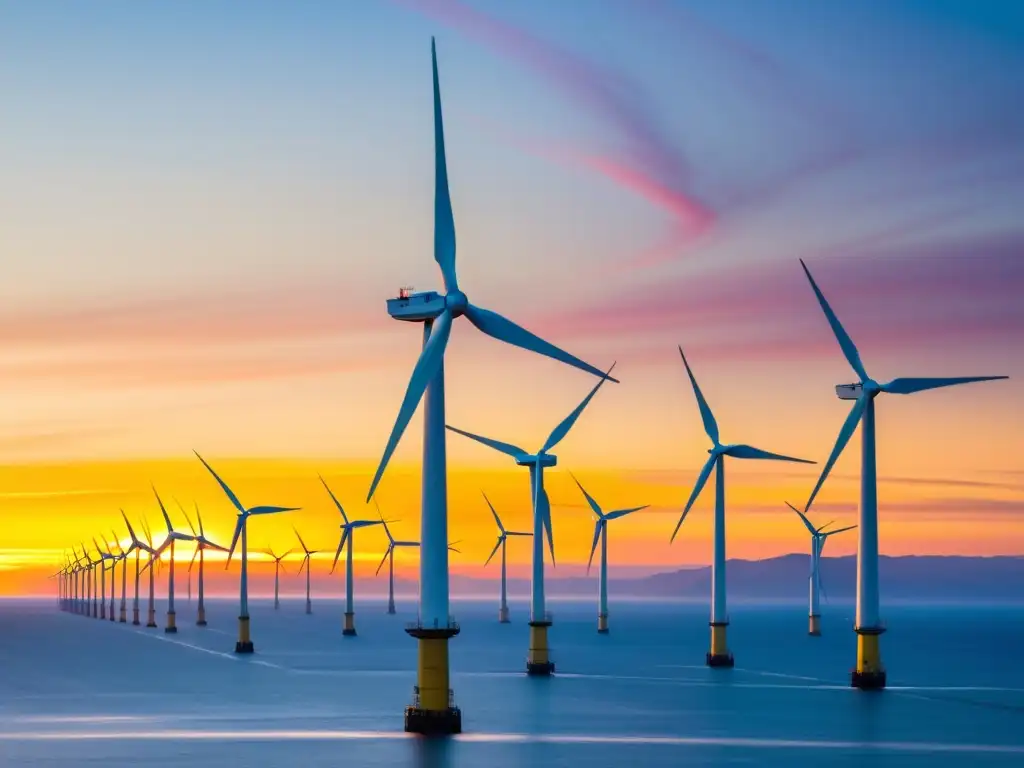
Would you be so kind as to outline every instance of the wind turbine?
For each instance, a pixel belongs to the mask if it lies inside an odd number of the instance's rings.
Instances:
[[[108,560],[114,560],[114,556],[100,547],[95,537],[93,537],[94,546],[100,558],[99,563],[101,567],[99,576],[100,586],[99,613],[99,617],[101,620],[106,618],[106,564]],[[96,616],[94,609],[94,618]]]
[[[116,558],[116,562],[121,562],[122,566],[121,595],[119,615],[119,623],[126,623],[126,608],[127,560],[128,552],[120,545],[120,540],[116,531],[112,531],[114,538],[114,543],[117,545],[118,551]],[[113,620],[113,593],[112,596],[112,603],[111,620]]]
[[[188,571],[189,575],[189,583],[191,584],[190,575],[197,556],[199,560],[198,585],[198,609],[196,626],[207,626],[205,610],[204,585],[205,559],[205,550],[210,549],[227,552],[226,548],[206,538],[200,511],[197,502],[195,506],[198,524],[198,534],[187,513],[179,503],[180,507],[193,534],[193,538],[197,546],[189,565]]]
[[[116,593],[116,568],[117,564],[122,559],[119,554],[114,554],[113,549],[108,541],[104,538],[104,546],[110,556],[110,598],[108,620],[114,623],[115,619]],[[116,544],[116,533],[114,539]]]
[[[671,537],[672,542],[687,515],[706,483],[712,471],[716,470],[716,487],[714,529],[714,554],[712,568],[711,650],[706,654],[706,665],[713,667],[733,667],[734,658],[727,645],[726,631],[729,622],[726,605],[725,506],[725,458],[775,460],[811,464],[815,462],[773,453],[744,444],[734,444],[724,445],[720,442],[718,424],[699,387],[680,346],[679,350],[696,398],[705,431],[712,442],[712,447],[708,452],[710,456],[700,473],[680,518]]]
[[[802,259],[801,265],[846,359],[859,378],[857,383],[836,386],[837,398],[856,401],[840,430],[836,443],[804,508],[809,508],[831,469],[859,424],[861,428],[862,459],[861,464],[861,497],[857,565],[857,597],[855,631],[858,636],[857,664],[851,675],[851,686],[864,689],[880,689],[886,686],[886,673],[881,659],[879,637],[886,630],[879,614],[877,501],[874,398],[881,392],[902,395],[962,384],[1004,379],[1008,376],[953,377],[949,378],[897,378],[881,385],[868,375],[856,347],[815,282]]]
[[[594,537],[587,568],[589,572],[595,552],[599,542],[601,546],[601,552],[599,586],[599,598],[598,633],[608,633],[607,576],[607,525],[608,521],[620,518],[637,511],[646,509],[649,505],[643,505],[638,507],[621,509],[605,513],[573,474],[570,471],[570,475],[583,494],[596,517]]]
[[[236,546],[241,536],[240,614],[239,619],[239,634],[235,649],[235,653],[252,653],[254,649],[250,633],[250,619],[248,611],[247,542],[247,521],[250,516],[292,511],[296,511],[301,508],[294,508],[275,506],[257,506],[245,509],[235,494],[213,469],[196,451],[195,454],[218,483],[238,512],[235,528],[225,568],[229,566]]]
[[[495,546],[485,562],[485,567],[491,560],[500,547],[501,551],[501,582],[499,616],[499,623],[509,623],[509,612],[507,604],[507,575],[506,558],[507,536],[531,536],[533,533],[510,531],[505,529],[494,507],[489,500],[485,493],[483,493],[484,499],[491,511],[498,528],[499,532]]]
[[[834,521],[827,523],[821,527],[815,528],[804,513],[788,502],[787,506],[798,515],[811,536],[809,591],[809,635],[820,636],[820,610],[819,595],[821,587],[820,570],[820,562],[821,552],[827,538],[832,535],[854,529],[856,525],[830,531],[825,531]]]
[[[321,481],[341,515],[343,522],[340,526],[342,534],[330,573],[333,574],[342,551],[347,545],[346,554],[346,606],[344,617],[343,636],[355,636],[353,595],[354,591],[353,570],[353,542],[355,529],[379,525],[383,521],[366,520],[350,521],[341,504],[321,476]]]
[[[274,602],[274,609],[279,610],[279,576],[280,572],[283,567],[282,562],[294,549],[289,549],[280,556],[276,555],[272,547],[265,551],[275,562]]]
[[[552,617],[545,609],[544,566],[544,552],[543,541],[546,534],[553,565],[555,561],[549,502],[543,483],[544,469],[557,465],[557,457],[550,452],[567,434],[605,381],[611,380],[610,373],[615,366],[614,362],[607,372],[573,411],[554,428],[540,449],[534,455],[515,445],[484,437],[447,425],[447,429],[490,447],[513,458],[518,466],[525,466],[529,469],[533,502],[533,541],[530,638],[527,671],[527,675],[550,675],[556,668],[550,657],[548,638],[548,629],[552,623]]]
[[[380,521],[388,538],[389,543],[386,551],[379,565],[375,575],[379,573],[385,562],[389,561],[389,596],[387,613],[392,615],[396,613],[394,595],[394,550],[398,547],[417,547],[421,544],[415,541],[399,541],[394,538],[380,510],[379,505],[377,505],[377,510],[380,517]]]
[[[165,549],[169,548],[170,556],[168,578],[168,605],[166,618],[167,622],[165,629],[165,633],[177,633],[176,616],[174,601],[175,547],[175,541],[189,542],[194,540],[194,536],[174,530],[170,519],[162,500],[154,487],[154,492],[167,527],[167,532],[165,540],[156,550],[154,557],[159,558]]]
[[[300,575],[305,567],[306,573],[306,614],[312,614],[310,593],[311,581],[311,556],[318,552],[313,550],[308,549],[297,530],[293,525],[293,529],[299,541],[304,554],[298,572]]]
[[[139,615],[139,590],[140,568],[140,552],[145,551],[151,554],[153,549],[140,541],[137,536],[125,513],[121,509],[121,514],[128,529],[131,542],[130,546],[125,552],[126,556],[134,551],[135,555],[134,599],[133,604],[133,619],[132,624],[136,626],[140,624]]]
[[[447,503],[444,395],[444,354],[454,320],[464,315],[479,331],[501,341],[563,362],[600,377],[602,372],[496,313],[471,304],[458,283],[456,268],[456,238],[446,165],[442,113],[435,41],[431,38],[432,58],[435,155],[434,256],[442,273],[445,295],[432,291],[417,293],[401,290],[399,297],[387,300],[388,315],[400,321],[424,323],[422,352],[415,366],[399,412],[366,498],[369,502],[399,441],[425,394],[421,513],[420,602],[418,624],[405,630],[420,642],[420,660],[415,704],[406,710],[405,731],[422,733],[457,733],[461,731],[461,712],[452,702],[448,670],[447,641],[460,631],[449,613],[447,543]]]
[[[90,604],[93,603],[92,596],[93,581],[92,574],[94,567],[94,563],[90,557],[84,543],[82,543],[82,553],[79,559],[79,565],[81,577],[81,586],[80,590],[81,596],[78,613],[88,616],[91,612],[95,613],[95,610],[90,611]]]

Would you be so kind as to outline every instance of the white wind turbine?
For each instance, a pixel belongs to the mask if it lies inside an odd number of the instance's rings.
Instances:
[[[422,352],[414,368],[397,417],[367,495],[368,504],[421,399],[425,399],[423,443],[419,626],[407,629],[408,634],[427,644],[420,649],[430,658],[431,680],[418,680],[417,703],[407,714],[406,731],[458,733],[461,729],[461,713],[451,700],[448,672],[447,641],[459,631],[449,612],[447,529],[447,501],[445,435],[444,356],[453,322],[464,315],[474,327],[495,339],[547,356],[601,377],[600,371],[494,312],[471,304],[457,279],[455,226],[448,181],[436,47],[432,38],[432,61],[435,163],[434,226],[434,256],[442,273],[445,295],[432,291],[412,294],[402,290],[398,298],[388,300],[388,315],[398,320],[424,324]]]
[[[235,548],[241,538],[240,612],[239,619],[239,635],[235,649],[235,653],[253,653],[254,649],[250,633],[250,619],[248,609],[248,574],[247,521],[250,516],[300,510],[296,508],[273,506],[259,506],[248,508],[243,506],[236,495],[203,458],[196,451],[195,454],[214,478],[238,512],[234,531],[225,568],[229,567]]]
[[[809,591],[809,634],[813,636],[820,636],[820,603],[819,596],[821,589],[820,564],[821,553],[828,537],[840,533],[857,528],[857,526],[849,526],[844,528],[825,531],[834,521],[817,528],[813,526],[805,514],[787,501],[787,506],[798,515],[811,536]]]
[[[135,532],[122,508],[121,513],[125,523],[128,528],[131,543],[129,547],[125,552],[126,556],[134,552],[135,556],[134,596],[133,607],[133,619],[132,624],[136,626],[140,624],[139,613],[139,591],[140,569],[140,552],[144,551],[152,555],[152,548],[139,540]]]
[[[499,610],[499,623],[509,623],[509,611],[507,603],[507,536],[533,536],[531,532],[519,532],[506,530],[498,514],[484,492],[484,498],[493,516],[499,531],[496,543],[485,563],[485,567],[491,560],[500,547],[501,551],[500,603]]]
[[[175,595],[175,541],[189,542],[194,541],[194,536],[174,530],[170,519],[162,500],[154,487],[154,493],[167,527],[165,540],[155,551],[152,559],[159,559],[165,549],[169,548],[170,554],[168,577],[168,605],[166,617],[167,621],[165,633],[177,633],[176,616],[174,599]]]
[[[355,636],[356,632],[354,624],[354,586],[353,563],[354,529],[380,525],[383,520],[362,520],[350,521],[341,504],[321,476],[321,481],[341,515],[343,521],[340,527],[342,534],[332,566],[330,573],[333,574],[343,549],[346,548],[346,605],[344,617],[343,636]]]
[[[178,504],[193,534],[193,538],[197,545],[188,568],[190,590],[191,588],[191,572],[198,556],[199,565],[198,574],[198,587],[197,626],[207,626],[205,607],[205,550],[214,550],[225,552],[229,550],[206,537],[200,510],[196,501],[195,508],[198,525],[198,532],[183,507]]]
[[[598,633],[608,633],[607,573],[607,523],[612,520],[620,518],[637,511],[645,509],[650,505],[643,505],[638,507],[621,509],[605,513],[574,475],[570,471],[570,475],[582,492],[595,516],[595,524],[594,537],[587,567],[588,575],[590,570],[595,552],[600,542],[601,548],[599,587],[599,598]]]
[[[728,648],[726,630],[729,623],[726,602],[725,507],[725,458],[775,460],[811,464],[815,462],[773,453],[746,444],[734,444],[724,445],[720,442],[718,425],[697,383],[680,346],[679,350],[697,401],[705,431],[712,442],[712,448],[707,452],[711,455],[701,471],[671,538],[673,541],[687,515],[706,483],[712,471],[716,470],[716,488],[714,526],[714,551],[712,573],[711,649],[706,655],[706,663],[713,667],[733,667],[734,657]]]
[[[265,551],[273,560],[275,564],[274,597],[274,609],[279,611],[279,578],[280,572],[283,568],[282,562],[294,549],[289,549],[279,556],[274,551],[272,547],[268,547]]]
[[[389,596],[387,613],[392,615],[396,613],[394,594],[394,552],[397,547],[418,547],[420,542],[414,541],[401,541],[394,539],[386,521],[385,521],[378,505],[377,510],[389,543],[386,551],[379,565],[375,575],[379,573],[385,562],[389,562]],[[394,520],[390,522],[399,522]]]
[[[298,572],[300,575],[305,567],[306,573],[306,614],[312,614],[310,593],[311,589],[311,556],[319,551],[309,550],[298,531],[293,527],[293,529],[299,541],[304,554]]]
[[[126,623],[126,616],[127,604],[126,600],[127,582],[127,564],[128,552],[121,545],[120,540],[116,531],[112,531],[114,538],[114,542],[119,550],[116,556],[116,562],[121,562],[122,566],[121,593],[119,616],[119,623]],[[111,614],[111,620],[113,620],[113,610],[114,602],[112,589]]]
[[[100,558],[98,562],[101,566],[99,574],[99,595],[99,609],[98,616],[101,620],[106,618],[106,565],[107,561],[111,561],[115,559],[111,554],[100,547],[95,537],[93,537],[94,546]],[[96,595],[94,591],[94,602]],[[96,614],[94,610],[94,618]]]
[[[612,380],[610,374],[615,366],[614,362],[609,370],[572,412],[556,426],[542,446],[534,455],[517,446],[471,433],[447,425],[448,429],[492,448],[514,459],[517,465],[529,467],[533,505],[533,544],[530,633],[530,649],[527,662],[527,674],[532,675],[550,675],[555,670],[554,663],[550,660],[547,631],[553,622],[545,607],[544,568],[544,552],[543,541],[546,534],[553,565],[555,561],[549,499],[544,488],[544,469],[557,465],[557,457],[550,452],[568,433],[606,380]]]
[[[886,674],[881,658],[878,638],[885,630],[879,612],[877,500],[874,398],[880,393],[905,394],[969,383],[1006,379],[1006,376],[927,378],[896,378],[882,385],[868,375],[856,347],[818,287],[802,259],[802,267],[846,360],[859,378],[858,383],[835,386],[839,399],[856,401],[841,428],[834,447],[804,508],[809,509],[828,474],[859,424],[862,430],[861,491],[857,564],[856,632],[858,636],[857,664],[851,675],[851,685],[858,688],[879,689],[886,687]]]

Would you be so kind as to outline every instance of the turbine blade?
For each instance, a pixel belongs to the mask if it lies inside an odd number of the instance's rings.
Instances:
[[[723,452],[724,455],[741,459],[752,459],[775,460],[799,463],[811,464],[815,464],[815,461],[802,459],[774,453],[743,444],[728,446]]]
[[[431,334],[415,366],[404,398],[390,436],[370,487],[367,497],[367,503],[371,499],[391,457],[416,409],[427,387],[442,365],[444,352],[450,335],[452,315],[446,310],[434,322]]]
[[[318,476],[341,515],[345,524],[349,524],[349,520],[345,511],[335,495],[333,493],[322,476],[318,474]]]
[[[806,515],[787,501],[787,506],[799,516],[805,526],[812,535],[816,535],[818,532],[810,522]]]
[[[199,536],[205,539],[205,536],[200,510],[198,506],[198,502],[194,502],[194,507],[198,522],[199,530]]]
[[[600,540],[601,533],[604,523],[604,519],[600,519],[595,523],[594,536],[587,566],[587,573],[589,574],[592,564],[593,557],[596,551],[596,548]]]
[[[670,543],[673,541],[688,513],[702,490],[714,468],[718,456],[712,455],[705,464],[700,473],[685,507],[672,535],[670,539]]]
[[[589,494],[571,471],[570,470],[570,475],[585,497],[592,510],[597,516],[599,520],[604,519],[604,514],[597,503]]]
[[[435,42],[433,37],[431,43],[433,83],[434,126],[435,138],[435,190],[434,213],[434,256],[442,272],[443,280],[446,292],[450,293],[459,289],[455,267],[456,251],[456,240],[454,220],[448,182],[441,101]]]
[[[846,527],[829,531],[822,534],[821,535],[826,538],[830,536],[857,528],[856,524]]]
[[[293,530],[297,537],[304,552],[308,555],[309,551],[297,529],[293,525]]]
[[[678,345],[678,348],[697,401],[705,431],[715,446],[719,446],[719,431],[717,423],[711,410],[697,382],[680,345]]]
[[[246,514],[239,514],[236,519],[236,525],[228,552],[228,556],[226,561],[225,570],[229,567],[230,563],[238,541],[246,518]]]
[[[869,377],[860,358],[858,350],[833,311],[823,294],[818,287],[805,263],[801,258],[800,263],[808,279],[822,309],[846,359],[862,381],[867,381]]]
[[[153,485],[153,490],[159,505],[166,524],[168,533],[170,533],[174,530],[163,502]]]
[[[827,528],[835,522],[834,518],[828,522],[817,529],[817,533],[822,533]]]
[[[195,454],[213,476],[233,504],[239,512],[245,513],[246,511],[242,504],[234,493],[213,469],[195,450]]]
[[[484,499],[491,511],[498,528],[501,533],[504,534],[505,530],[501,521],[494,507],[491,503],[486,495],[486,493],[482,492]]]
[[[1007,376],[985,376],[979,377],[929,378],[897,378],[881,386],[881,391],[896,394],[910,394],[927,390],[977,382],[1000,380],[1010,378]]]
[[[382,567],[387,560],[389,554],[392,550],[393,545],[390,543],[384,554],[381,561],[376,570],[375,575],[379,575],[379,573]]]
[[[501,545],[504,539],[504,536],[499,536],[495,545],[490,554],[486,560],[484,564],[485,567],[491,560]]]
[[[866,396],[862,394],[855,402],[842,426],[833,449],[806,504],[804,509],[810,509],[811,505],[833,466],[839,457],[858,425],[867,401]]]
[[[193,566],[201,548],[197,547],[193,554],[188,567],[187,572],[191,573]]]
[[[446,429],[464,436],[490,447],[514,458],[524,455],[528,452],[517,446],[488,438],[478,435],[447,425]]]
[[[540,490],[540,500],[543,523],[547,538],[553,566],[556,564],[555,553],[553,541],[553,533],[549,498],[543,486]]]
[[[469,303],[464,315],[482,332],[498,340],[557,360],[602,378],[606,375],[595,367],[553,345],[501,315]],[[612,382],[619,383],[617,379],[611,378]]]
[[[531,536],[534,534],[531,532],[524,532],[506,531],[505,534],[507,536]]]
[[[197,536],[196,529],[193,525],[191,520],[186,511],[176,497],[175,502],[185,517],[188,525],[194,537]]]
[[[310,555],[307,553],[302,560],[299,568],[297,572],[299,574],[301,574],[306,566],[310,559]]]
[[[567,434],[590,402],[604,383],[609,380],[615,381],[609,377],[615,366],[614,362],[601,380],[596,384],[584,399],[580,403],[551,433],[539,452],[543,453],[555,447]]]
[[[605,515],[605,520],[617,519],[637,511],[640,511],[649,507],[651,505],[644,505],[642,506],[618,510],[611,512]]]
[[[350,534],[350,528],[345,528],[341,537],[336,554],[333,561],[330,573],[333,574],[342,551],[347,541]]]
[[[133,543],[138,543],[138,541],[135,532],[126,515],[123,509],[120,509],[121,513],[125,523],[128,528],[129,532],[131,538]]]
[[[302,508],[296,508],[276,506],[257,506],[248,510],[248,515],[260,515],[291,511],[298,511]]]

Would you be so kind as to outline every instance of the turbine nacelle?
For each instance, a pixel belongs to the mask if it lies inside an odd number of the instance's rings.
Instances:
[[[523,454],[513,458],[518,466],[538,466],[542,468],[549,468],[557,465],[557,456],[541,452],[537,454]]]

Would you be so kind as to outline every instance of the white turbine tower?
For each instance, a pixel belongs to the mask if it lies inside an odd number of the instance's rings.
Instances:
[[[836,443],[804,508],[809,509],[828,474],[859,424],[861,428],[861,499],[859,525],[857,567],[857,589],[855,631],[858,636],[857,664],[851,675],[851,686],[865,689],[880,689],[885,687],[886,675],[880,652],[879,636],[886,630],[879,614],[877,502],[874,398],[881,392],[904,395],[949,386],[1009,378],[1005,376],[927,378],[896,378],[882,385],[868,375],[856,347],[818,287],[802,259],[801,264],[819,303],[847,361],[859,378],[858,383],[835,386],[839,399],[856,401],[840,430]]]
[[[594,555],[599,542],[601,546],[601,552],[599,586],[599,598],[598,633],[608,633],[607,569],[607,523],[612,520],[620,518],[637,511],[645,509],[650,505],[643,505],[638,507],[621,509],[604,513],[594,499],[583,487],[576,477],[570,472],[571,476],[585,497],[591,509],[596,515],[594,537],[587,567],[589,573]]]
[[[165,633],[176,633],[175,589],[175,542],[179,541],[186,542],[194,541],[194,536],[174,530],[170,519],[162,500],[154,487],[154,493],[167,527],[166,537],[163,543],[155,549],[154,559],[159,559],[165,549],[169,548],[170,554],[168,577],[168,604],[165,629]]]
[[[858,526],[850,526],[829,531],[824,530],[835,521],[829,522],[822,526],[815,528],[804,513],[788,502],[787,506],[798,515],[811,536],[809,588],[809,635],[820,636],[820,602],[819,597],[821,589],[820,564],[821,553],[828,537],[840,533],[856,528]]]
[[[99,605],[98,618],[102,619],[106,619],[106,577],[107,561],[114,561],[114,556],[100,547],[94,536],[93,538],[94,546],[99,556],[100,571],[99,576]],[[94,602],[97,597],[94,590]],[[94,609],[94,618],[98,617]],[[112,563],[111,568],[114,568]]]
[[[544,552],[543,541],[546,534],[553,565],[555,561],[549,499],[544,488],[544,469],[557,465],[557,457],[550,452],[567,434],[605,381],[612,380],[609,375],[615,366],[614,362],[609,370],[572,412],[556,426],[542,446],[534,455],[517,446],[467,432],[451,426],[447,429],[479,442],[513,458],[517,465],[529,467],[533,503],[533,546],[531,600],[530,640],[526,674],[544,676],[554,673],[555,664],[551,661],[548,640],[548,629],[552,623],[552,616],[546,611],[544,580]]]
[[[378,505],[377,509],[380,520],[388,539],[389,544],[380,564],[376,572],[378,574],[386,561],[389,562],[389,596],[387,613],[392,615],[396,613],[394,594],[394,553],[396,548],[401,547],[417,547],[421,544],[416,541],[401,541],[394,539],[386,521],[385,521]],[[390,522],[399,522],[395,520]]]
[[[322,477],[321,481],[341,515],[343,521],[340,527],[342,534],[330,573],[333,574],[342,551],[347,545],[346,554],[346,606],[344,616],[343,636],[355,636],[356,632],[354,624],[354,580],[353,563],[354,529],[379,525],[383,521],[369,520],[350,521],[342,506]]]
[[[714,552],[712,569],[711,649],[706,655],[706,663],[712,667],[733,667],[734,658],[728,647],[727,636],[728,617],[726,597],[725,510],[725,458],[776,460],[811,464],[815,462],[773,453],[746,444],[734,444],[724,445],[720,442],[718,425],[699,387],[680,346],[679,351],[692,386],[706,433],[712,442],[712,448],[708,450],[710,456],[700,473],[671,538],[672,542],[687,515],[710,476],[712,470],[716,470],[716,490],[714,524]]]
[[[205,607],[205,550],[214,550],[225,552],[229,550],[206,537],[200,510],[197,501],[194,506],[198,524],[198,532],[184,509],[179,502],[179,506],[192,532],[194,540],[198,544],[188,567],[189,579],[191,585],[191,572],[198,555],[199,565],[197,589],[198,587],[197,626],[207,626]]]
[[[283,568],[282,562],[294,549],[289,549],[279,556],[274,551],[272,547],[264,551],[273,559],[275,566],[274,597],[274,610],[279,610],[279,578],[280,572]]]
[[[119,623],[126,623],[127,619],[126,617],[127,603],[126,597],[127,587],[127,560],[129,552],[122,547],[116,531],[112,531],[114,538],[114,542],[119,550],[115,560],[122,563],[121,595],[119,611]],[[113,606],[114,602],[112,594],[112,603],[111,620],[113,620]]]
[[[152,549],[148,546],[139,540],[135,532],[122,508],[121,513],[125,523],[128,528],[131,543],[125,554],[135,553],[134,599],[133,604],[133,619],[132,624],[136,626],[140,624],[139,611],[139,591],[140,569],[140,552],[143,551],[152,554]]]
[[[501,551],[501,565],[499,623],[510,623],[509,612],[507,602],[507,536],[533,536],[531,532],[519,532],[506,530],[498,514],[484,492],[484,498],[493,516],[499,531],[496,543],[484,565],[486,567],[500,547]]]
[[[237,511],[236,524],[228,554],[225,570],[229,567],[236,546],[241,538],[240,610],[239,618],[238,637],[235,648],[235,653],[254,653],[254,646],[251,640],[250,625],[250,618],[248,610],[248,573],[247,522],[250,516],[292,511],[296,511],[301,508],[294,508],[275,506],[257,506],[249,508],[244,507],[236,495],[204,459],[195,451],[196,455],[217,482]]]
[[[447,641],[459,631],[449,612],[447,541],[447,503],[443,357],[454,319],[465,316],[474,327],[495,339],[556,359],[598,376],[601,372],[498,314],[470,303],[459,285],[455,265],[456,246],[455,229],[447,175],[440,92],[435,45],[432,38],[433,95],[435,152],[434,256],[442,272],[445,296],[433,291],[412,294],[403,289],[398,298],[388,300],[388,313],[395,319],[424,324],[422,352],[416,364],[394,426],[367,495],[369,502],[399,441],[425,393],[423,447],[420,582],[420,606],[418,624],[405,630],[420,641],[420,663],[414,705],[406,709],[405,731],[424,733],[457,733],[461,731],[461,711],[454,705],[449,683]]]
[[[293,527],[293,529],[299,541],[304,554],[298,570],[299,575],[306,569],[306,614],[312,614],[310,591],[311,591],[311,556],[318,552],[314,550],[309,550],[298,531]]]

